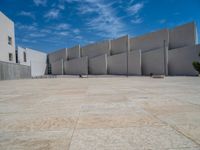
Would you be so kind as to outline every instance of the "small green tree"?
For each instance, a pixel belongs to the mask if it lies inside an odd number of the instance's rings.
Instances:
[[[200,75],[200,62],[193,61],[195,62],[192,63],[194,68],[196,69],[194,70],[197,70]],[[199,55],[200,57],[200,52]]]

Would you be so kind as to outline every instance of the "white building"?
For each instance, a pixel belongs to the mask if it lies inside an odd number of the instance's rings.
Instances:
[[[32,67],[31,68],[31,75],[32,77],[45,75],[46,69],[47,63],[46,65],[47,58],[47,54],[42,52],[27,48],[23,48],[18,46],[16,49],[15,44],[15,37],[14,22],[7,17],[1,12],[0,13],[0,61],[2,61],[5,65],[5,62],[12,63],[17,63],[23,65]],[[16,76],[12,74],[13,75],[8,74],[8,76]],[[7,67],[9,68],[3,68],[8,70],[11,68]],[[0,70],[0,71],[5,72],[5,70]]]
[[[15,63],[16,62],[15,47],[15,35],[14,26],[14,22],[7,17],[0,11],[0,61]]]
[[[31,66],[31,73],[32,77],[39,76],[41,76],[45,74],[47,65],[47,54],[39,51],[27,48],[23,48],[18,46],[16,49],[17,57],[17,63],[24,65]]]

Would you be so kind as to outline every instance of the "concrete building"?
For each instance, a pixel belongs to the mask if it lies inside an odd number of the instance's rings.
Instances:
[[[0,61],[7,62],[15,63],[16,62],[15,49],[15,35],[14,26],[14,22],[11,20],[0,11]]]
[[[48,62],[51,68],[51,74],[56,75],[60,75],[64,74],[64,61],[68,59],[67,53],[67,49],[65,48],[63,49],[61,49],[56,51],[49,54],[48,55]]]
[[[52,70],[56,69],[56,74],[71,74],[75,75],[80,74],[94,74],[103,75],[107,74],[116,75],[153,75],[151,74],[160,75],[196,75],[199,73],[193,68],[192,63],[194,61],[200,61],[198,54],[200,50],[200,46],[197,43],[197,30],[194,22],[186,24],[170,29],[165,29],[146,34],[141,36],[129,38],[128,36],[119,37],[119,38],[87,45],[82,47],[78,46],[69,49],[62,53],[63,58],[60,58],[51,54],[49,56],[50,60],[54,59],[58,61],[53,65]]]
[[[198,54],[200,51],[200,45],[197,44],[197,30],[194,22],[186,24],[170,29],[164,29],[146,34],[141,36],[133,37],[129,38],[128,35],[114,39],[82,46],[78,45],[70,48],[64,48],[48,54],[43,53],[32,49],[24,48],[18,46],[16,52],[17,52],[15,57],[15,46],[14,23],[3,14],[0,11],[0,53],[0,61],[14,63],[16,62],[22,65],[31,67],[31,76],[40,76],[50,72],[54,75],[77,75],[81,74],[88,75],[86,74],[103,75],[107,74],[114,75],[153,75],[151,74],[160,75],[197,75],[198,73],[192,66],[192,61],[200,61]]]
[[[31,67],[31,75],[32,77],[41,76],[45,75],[47,67],[47,54],[39,51],[28,48],[23,48],[18,46],[16,49],[17,57],[17,63],[21,64],[22,65],[26,65]]]
[[[47,54],[39,51],[27,48],[23,48],[19,46],[15,47],[15,39],[14,22],[12,21],[8,18],[1,12],[0,13],[0,61],[2,62],[1,73],[3,77],[3,79],[16,79],[32,77],[45,75],[47,67]],[[8,63],[12,63],[16,65],[13,65]],[[9,76],[6,78],[4,77]]]

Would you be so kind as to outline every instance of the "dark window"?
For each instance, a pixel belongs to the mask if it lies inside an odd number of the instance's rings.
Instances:
[[[16,49],[15,53],[16,53],[15,57],[16,55],[16,63],[19,63],[18,56],[18,51]]]
[[[13,57],[12,53],[9,53],[9,61],[13,61]]]
[[[27,60],[26,56],[26,52],[23,52],[24,62],[28,61]]]
[[[11,45],[12,45],[12,37],[8,36],[8,44]]]

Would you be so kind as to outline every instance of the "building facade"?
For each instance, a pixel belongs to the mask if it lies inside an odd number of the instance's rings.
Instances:
[[[197,44],[197,29],[194,22],[189,23],[170,29],[163,29],[140,36],[134,37],[130,37],[127,35],[115,39],[99,42],[83,46],[78,45],[70,48],[64,48],[48,54],[31,49],[18,46],[15,52],[15,44],[14,23],[3,14],[0,11],[0,61],[10,63],[17,63],[24,66],[30,66],[31,70],[31,77],[42,76],[49,73],[55,75],[89,75],[87,74],[96,75],[134,75],[138,76],[143,75],[171,75],[169,76],[180,75],[184,76],[187,75],[191,76],[198,75],[198,72],[193,68],[192,61],[200,61],[198,54],[200,53],[200,45]]]
[[[171,29],[165,29],[149,33],[141,36],[129,38],[127,35],[119,38],[110,40],[87,45],[82,47],[78,46],[71,48],[65,49],[61,59],[59,59],[60,51],[48,54],[48,57],[52,60],[48,63],[50,63],[52,74],[58,74],[77,75],[81,74],[88,75],[86,74],[103,75],[107,74],[114,75],[169,75],[174,76],[178,75],[187,76],[191,76],[198,75],[198,72],[193,68],[192,61],[200,61],[198,54],[200,53],[200,45],[197,44],[197,31],[195,23],[191,22]]]
[[[47,64],[47,54],[39,51],[28,48],[23,48],[19,46],[16,48],[17,58],[17,63],[21,64],[22,65],[30,66],[31,68],[31,76],[34,77],[38,76],[42,76],[46,74]]]
[[[0,11],[0,61],[14,63],[16,62],[15,47],[15,37],[14,22],[11,20]]]
[[[13,79],[26,78],[31,77],[42,76],[46,74],[47,62],[47,54],[39,51],[28,48],[23,48],[19,46],[15,47],[15,37],[14,22],[7,17],[1,12],[0,13],[0,63],[1,61],[0,69],[0,73],[2,77],[2,79]],[[10,70],[12,69],[16,71],[14,71]]]

